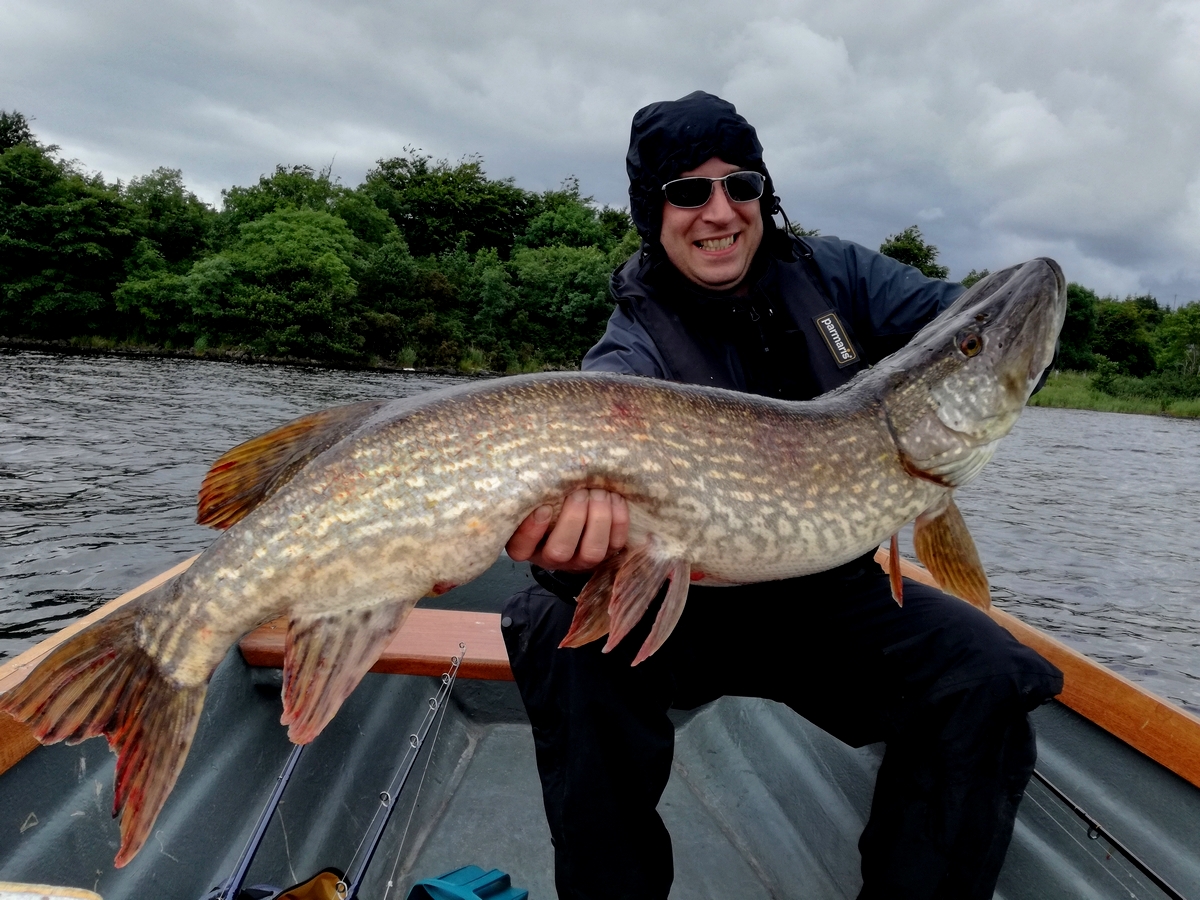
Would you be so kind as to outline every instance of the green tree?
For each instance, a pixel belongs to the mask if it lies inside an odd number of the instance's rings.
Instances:
[[[332,180],[328,169],[317,171],[307,165],[277,166],[272,174],[260,176],[257,184],[249,186],[235,186],[222,191],[223,206],[221,216],[223,226],[234,235],[242,225],[259,220],[271,213],[286,209],[305,209],[329,212],[339,186]]]
[[[147,238],[141,238],[125,263],[130,275],[112,292],[116,310],[125,317],[121,327],[122,336],[140,343],[153,343],[168,347],[193,344],[199,329],[187,288],[187,280],[164,257],[156,242]]]
[[[1185,376],[1200,376],[1200,301],[1194,301],[1186,305],[1166,312],[1154,335],[1157,346],[1156,360],[1159,368],[1165,370],[1175,369]]]
[[[542,210],[532,218],[526,231],[516,242],[517,247],[598,247],[607,253],[620,239],[601,223],[599,211],[594,207],[593,198],[581,196],[578,180],[571,176],[558,191],[548,191],[541,195],[539,205]]]
[[[117,326],[112,291],[124,276],[124,261],[136,240],[129,227],[129,213],[118,187],[107,185],[99,175],[85,175],[74,166],[58,159],[52,149],[24,139],[0,153],[0,329],[7,333],[52,337],[112,333]]]
[[[613,307],[607,287],[612,270],[608,256],[596,247],[556,247],[521,249],[514,252],[512,262],[517,294],[507,327],[509,347],[529,342],[538,358],[553,364],[576,364],[602,334]]]
[[[967,276],[962,279],[961,284],[965,287],[969,288],[990,274],[990,270],[985,268],[979,272],[972,267]]]
[[[217,212],[184,187],[181,170],[158,168],[148,175],[132,179],[123,191],[123,197],[131,212],[130,228],[136,237],[152,241],[164,261],[171,266],[188,265],[208,247],[210,234],[215,224]]]
[[[452,167],[446,160],[436,160],[409,147],[404,156],[381,160],[367,175],[362,190],[396,222],[413,256],[437,255],[453,251],[460,244],[469,255],[486,248],[495,248],[503,258],[507,259],[518,236],[525,233],[536,207],[536,196],[517,187],[511,179],[488,179],[480,157],[467,157]]]
[[[598,217],[600,225],[612,238],[615,246],[625,241],[631,232],[636,235],[630,214],[627,210],[606,205],[599,210]]]
[[[949,275],[949,268],[937,264],[938,248],[926,242],[918,226],[912,225],[897,234],[891,235],[879,247],[881,253],[916,268],[929,278],[944,279]]]
[[[359,295],[363,310],[365,351],[383,359],[393,359],[407,351],[413,354],[412,361],[419,365],[457,366],[460,357],[470,342],[469,331],[474,283],[474,265],[465,251],[457,250],[440,257],[413,257],[401,237],[397,235],[373,251],[359,286]]]
[[[1127,302],[1132,303],[1137,309],[1143,325],[1148,333],[1153,333],[1163,321],[1167,313],[1166,309],[1160,306],[1156,298],[1148,294],[1126,297]]]
[[[1096,363],[1093,346],[1098,317],[1098,305],[1100,301],[1094,291],[1076,283],[1068,283],[1067,294],[1068,304],[1064,323],[1059,340],[1059,353],[1057,365],[1060,369],[1081,371],[1094,369]]]
[[[15,110],[11,112],[0,110],[0,152],[3,152],[19,144],[24,143],[33,146],[38,145],[27,118],[21,113]]]
[[[222,192],[223,206],[220,218],[222,231],[227,240],[236,240],[239,228],[243,225],[260,219],[275,211],[305,209],[328,213],[342,219],[358,239],[373,244],[381,244],[396,230],[385,211],[376,206],[370,194],[362,189],[347,189],[332,178],[328,168],[318,171],[306,165],[280,166],[272,174],[261,176],[257,184],[247,187],[234,187]]]
[[[1097,320],[1092,346],[1095,353],[1102,355],[1115,364],[1122,374],[1143,377],[1154,371],[1155,363],[1151,342],[1144,324],[1141,308],[1133,300],[1120,301],[1105,299],[1097,302]]]
[[[240,226],[237,242],[219,255],[227,263],[218,267],[211,259],[193,269],[187,280],[193,307],[200,312],[206,332],[222,342],[247,344],[263,354],[343,359],[357,354],[364,343],[359,332],[356,274],[365,268],[361,245],[344,221],[329,213],[310,209],[281,209]]]

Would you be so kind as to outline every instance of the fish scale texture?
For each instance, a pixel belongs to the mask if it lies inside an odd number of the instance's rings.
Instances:
[[[579,487],[604,487],[625,495],[631,510],[631,544],[653,534],[663,558],[687,560],[711,581],[734,583],[800,575],[844,562],[875,546],[947,491],[904,472],[880,412],[839,403],[796,405],[613,375],[543,375],[486,384],[417,405],[386,407],[356,434],[328,450],[212,547],[180,580],[176,602],[163,607],[146,627],[150,652],[183,683],[203,681],[237,635],[280,614],[350,616],[353,610],[410,606],[437,584],[462,584],[488,568],[523,517],[543,502],[559,507],[564,495]]]

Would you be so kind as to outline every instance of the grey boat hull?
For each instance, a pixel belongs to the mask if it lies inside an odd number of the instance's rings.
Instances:
[[[120,838],[111,810],[113,758],[103,741],[38,748],[0,778],[0,880],[55,883],[97,890],[106,900],[202,897],[229,875],[290,750],[280,719],[279,672],[248,667],[235,649],[217,671],[189,761],[145,849],[123,870],[111,865]],[[851,749],[777,703],[726,697],[699,710],[676,715],[676,764],[659,809],[673,836],[676,876],[672,898],[854,898],[859,888],[857,840],[866,819],[882,746]],[[514,684],[459,680],[434,746],[417,807],[408,815],[425,760],[420,758],[365,882],[364,898],[404,897],[411,882],[469,864],[503,869],[534,898],[554,897],[552,850],[542,808],[531,734]],[[303,756],[245,883],[291,884],[329,866],[346,867],[379,803],[379,797],[438,684],[435,678],[371,674]],[[1184,895],[1200,898],[1200,790],[1062,705],[1053,702],[1033,713],[1039,740],[1039,769]],[[1011,899],[1163,897],[1036,781],[1027,792],[996,897]],[[489,610],[525,575],[502,562],[491,578],[439,599],[447,605]]]

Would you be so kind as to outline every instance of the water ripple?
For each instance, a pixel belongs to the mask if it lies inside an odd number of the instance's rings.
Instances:
[[[195,492],[209,463],[227,448],[278,423],[322,407],[374,397],[401,396],[452,383],[457,379],[171,360],[114,359],[24,353],[0,353],[0,658],[11,655],[208,544],[214,533],[193,524]],[[1179,704],[1200,712],[1200,421],[1034,408],[1028,409],[980,477],[960,493],[959,502],[991,577],[997,604]]]

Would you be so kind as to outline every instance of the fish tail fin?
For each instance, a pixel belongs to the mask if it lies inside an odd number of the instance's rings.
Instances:
[[[207,685],[181,688],[161,674],[155,662],[137,643],[136,623],[139,605],[131,604],[108,615],[55,648],[22,682],[0,697],[0,709],[27,724],[43,745],[65,740],[72,743],[103,734],[118,755],[115,778],[113,816],[121,815],[121,845],[114,865],[121,867],[131,860],[144,843],[183,766],[198,723]]]
[[[416,599],[410,601],[391,602],[367,608],[293,618],[289,623],[284,664],[283,702],[284,708],[281,723],[289,727],[288,737],[293,743],[304,744],[311,742],[334,716],[344,701],[374,664],[391,638],[400,627],[415,603]]]

